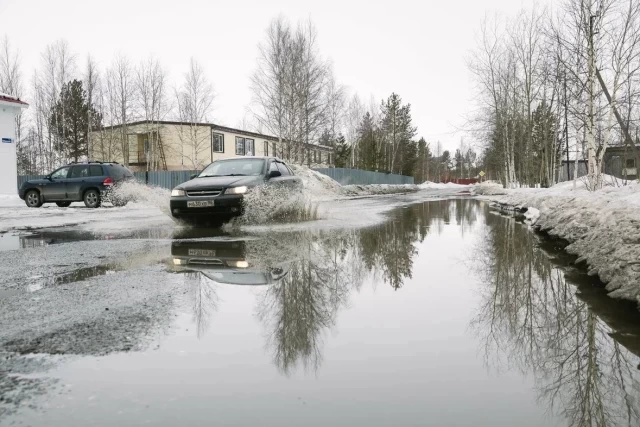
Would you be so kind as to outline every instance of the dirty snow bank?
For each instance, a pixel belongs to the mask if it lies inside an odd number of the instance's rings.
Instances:
[[[421,189],[467,189],[471,186],[467,185],[463,185],[454,183],[437,183],[426,181],[418,186]]]
[[[348,197],[388,194],[394,194],[411,192],[415,192],[419,190],[419,186],[410,184],[402,185],[381,184],[361,185],[342,185],[330,177],[315,171],[305,166],[295,165],[290,165],[296,175],[300,177],[303,181],[304,186],[312,196],[314,200],[333,199]]]
[[[507,208],[527,208],[525,215],[536,228],[568,241],[567,251],[578,256],[578,262],[584,261],[588,266],[590,275],[598,275],[603,282],[612,297],[631,300],[640,303],[640,185],[634,183],[621,187],[610,185],[597,192],[588,192],[583,182],[578,181],[575,191],[572,182],[562,183],[548,189],[519,189],[505,190],[496,186],[482,185],[475,186],[474,192]],[[611,177],[607,177],[606,182],[613,183]]]

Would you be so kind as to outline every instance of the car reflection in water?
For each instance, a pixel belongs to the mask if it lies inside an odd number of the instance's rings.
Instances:
[[[270,285],[279,281],[288,274],[288,269],[286,265],[268,266],[259,266],[250,262],[247,257],[247,242],[243,240],[208,240],[204,241],[174,241],[171,248],[172,260],[172,270],[176,272],[196,272],[219,284],[240,285]]]

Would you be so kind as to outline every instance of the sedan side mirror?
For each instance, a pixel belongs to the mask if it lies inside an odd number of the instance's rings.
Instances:
[[[283,176],[282,175],[280,171],[270,171],[268,177],[269,179],[279,177]]]
[[[191,180],[196,178],[196,176],[197,178],[199,174],[195,173],[197,174],[192,174],[190,177]]]
[[[50,181],[54,181],[53,180],[51,175],[47,175],[45,178]]]

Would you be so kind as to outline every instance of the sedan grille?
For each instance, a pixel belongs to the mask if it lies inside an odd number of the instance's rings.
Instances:
[[[217,196],[221,194],[222,190],[220,189],[205,189],[203,190],[194,190],[188,191],[186,192],[187,196],[192,197],[208,197]]]
[[[191,265],[206,265],[221,266],[225,264],[220,260],[218,259],[209,259],[193,258],[188,260],[188,264]]]

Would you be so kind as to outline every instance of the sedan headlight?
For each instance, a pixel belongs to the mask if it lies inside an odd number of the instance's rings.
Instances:
[[[228,188],[225,192],[225,194],[244,194],[248,191],[248,187],[246,186],[237,186],[239,187],[234,187]]]
[[[235,268],[247,268],[249,267],[249,263],[247,261],[243,260],[240,260],[236,261],[227,261],[227,265],[230,267]]]
[[[171,193],[171,197],[176,197],[185,196],[185,191],[181,189],[173,189]]]

